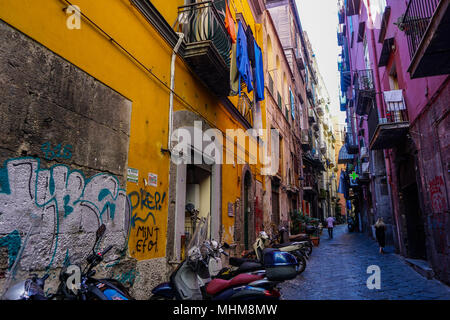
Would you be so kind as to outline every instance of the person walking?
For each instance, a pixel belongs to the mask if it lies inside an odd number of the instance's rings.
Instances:
[[[379,252],[382,254],[384,254],[385,240],[385,236],[386,226],[384,222],[382,217],[379,217],[377,221],[374,226],[375,228],[375,233],[377,241],[379,245]]]
[[[329,239],[332,239],[333,237],[333,232],[334,224],[336,221],[334,217],[330,216],[326,219],[328,229]]]

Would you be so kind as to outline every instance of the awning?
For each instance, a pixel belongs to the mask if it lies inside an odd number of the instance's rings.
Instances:
[[[341,147],[341,148],[339,152],[338,163],[339,164],[343,164],[352,162],[354,158],[354,155],[349,154],[347,148],[345,144]]]

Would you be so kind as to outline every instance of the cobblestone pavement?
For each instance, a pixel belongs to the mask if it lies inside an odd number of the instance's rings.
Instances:
[[[314,247],[313,252],[307,264],[306,270],[295,279],[281,284],[282,300],[370,300],[374,299],[393,300],[413,300],[450,299],[450,288],[435,279],[429,280],[419,274],[406,264],[399,255],[395,254],[393,248],[386,247],[387,254],[379,254],[376,242],[363,233],[348,233],[346,224],[335,227],[333,239],[328,239],[328,233],[325,228],[322,234],[319,247]],[[371,265],[376,265],[380,267],[381,273],[381,289],[368,289],[366,283],[367,279],[373,273],[367,274],[367,268]]]

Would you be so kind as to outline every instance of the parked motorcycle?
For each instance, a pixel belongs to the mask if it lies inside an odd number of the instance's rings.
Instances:
[[[248,257],[253,255],[256,256],[256,261],[261,261],[262,257],[262,254],[266,248],[273,247],[271,248],[294,255],[297,261],[297,274],[301,273],[305,270],[306,266],[306,258],[308,250],[308,243],[305,241],[295,242],[291,242],[283,244],[276,244],[274,240],[269,237],[265,231],[261,231],[258,236],[253,246],[253,251],[248,252],[244,257]]]
[[[302,244],[302,248],[301,250],[307,260],[312,253],[313,248],[313,244],[310,236],[316,232],[317,232],[317,228],[315,226],[311,226],[307,225],[306,229],[304,234],[288,235],[288,231],[283,227],[279,229],[278,238],[277,236],[278,243],[277,245],[285,246],[292,243],[301,242]],[[288,239],[287,241],[284,239]],[[277,246],[272,246],[275,247]]]
[[[53,299],[58,300],[133,300],[127,289],[118,281],[113,279],[97,279],[93,278],[96,270],[92,270],[103,261],[103,257],[112,249],[111,245],[101,252],[95,252],[95,248],[107,229],[103,223],[96,232],[96,240],[93,247],[92,252],[86,259],[87,264],[80,276],[80,283],[75,285],[78,288],[68,288],[68,280],[71,275],[67,272],[67,268],[63,268],[59,277],[60,283],[56,293],[46,295],[44,292],[45,282],[49,275],[47,274],[40,278],[34,275],[30,278],[15,284],[6,290],[2,298],[6,300],[49,300]],[[11,274],[15,274],[15,269]],[[18,256],[21,257],[22,251]],[[27,241],[24,241],[24,247]]]
[[[297,263],[293,256],[279,251],[280,255],[265,253],[267,263],[263,266],[259,265],[262,269],[266,268],[264,272],[246,273],[242,273],[227,279],[220,278],[220,271],[213,280],[211,276],[209,263],[211,258],[217,258],[217,252],[223,253],[217,244],[214,250],[210,242],[206,241],[207,227],[207,219],[203,218],[196,230],[188,246],[186,257],[173,273],[170,277],[170,281],[159,285],[152,290],[153,295],[150,299],[154,300],[158,299],[195,300],[279,300],[280,294],[276,287],[281,281],[292,278],[293,273],[295,278],[295,266]]]

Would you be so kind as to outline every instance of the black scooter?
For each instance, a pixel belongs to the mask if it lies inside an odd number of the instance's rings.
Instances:
[[[68,281],[71,275],[67,271],[67,267],[62,270],[59,277],[60,283],[56,293],[47,295],[44,292],[45,282],[49,275],[47,274],[40,278],[34,275],[30,278],[16,284],[7,290],[3,296],[4,300],[133,300],[127,289],[118,281],[113,279],[96,279],[92,277],[96,274],[94,268],[102,262],[104,255],[108,253],[112,248],[112,246],[107,247],[103,252],[95,253],[95,248],[98,242],[104,234],[106,228],[103,223],[96,233],[96,240],[91,254],[87,257],[87,264],[80,277],[80,282],[75,290],[68,288]]]

